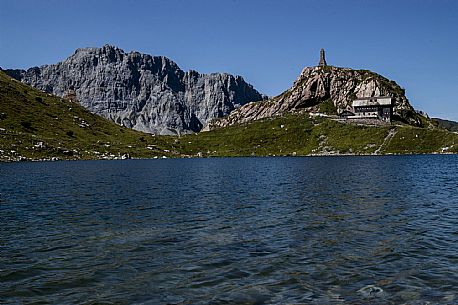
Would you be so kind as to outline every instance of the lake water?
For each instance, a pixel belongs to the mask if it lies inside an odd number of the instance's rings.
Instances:
[[[458,304],[458,156],[443,156],[329,157],[291,158],[243,158],[56,162],[0,164],[0,304],[238,304]]]

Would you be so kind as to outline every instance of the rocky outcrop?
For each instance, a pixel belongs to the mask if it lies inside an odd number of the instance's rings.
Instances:
[[[394,100],[394,111],[397,119],[401,120],[414,125],[420,125],[421,122],[406,97],[404,90],[396,83],[368,70],[357,70],[327,66],[305,67],[302,72],[291,88],[280,95],[264,102],[249,103],[232,112],[229,116],[221,119],[212,120],[205,129],[213,129],[238,123],[242,123],[283,114],[287,112],[308,111],[319,112],[321,102],[332,101],[338,112],[351,109],[352,101],[356,98],[378,96],[391,96]]]
[[[161,134],[172,134],[198,131],[211,119],[225,116],[235,109],[249,102],[262,100],[263,96],[240,77],[224,73],[200,74],[195,71],[184,72],[172,61],[165,57],[142,54],[135,52],[126,53],[118,48],[107,45],[101,48],[87,48],[79,49],[71,56],[65,60],[56,64],[31,68],[27,70],[5,70],[9,75],[40,90],[60,96],[76,100],[87,109],[124,126],[146,132]]]

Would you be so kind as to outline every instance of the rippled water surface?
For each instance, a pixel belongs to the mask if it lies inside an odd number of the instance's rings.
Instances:
[[[388,156],[377,157],[257,158],[101,161],[0,164],[0,304],[34,304],[218,304],[458,304],[458,156]]]

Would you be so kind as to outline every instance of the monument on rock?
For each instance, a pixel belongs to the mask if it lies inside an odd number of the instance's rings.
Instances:
[[[327,66],[327,64],[325,58],[325,52],[323,48],[320,51],[320,57],[319,66]]]

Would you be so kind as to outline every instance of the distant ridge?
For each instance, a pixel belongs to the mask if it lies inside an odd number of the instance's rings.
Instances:
[[[437,118],[432,118],[432,121],[436,123],[438,127],[446,129],[453,132],[458,132],[458,122],[454,121]]]

